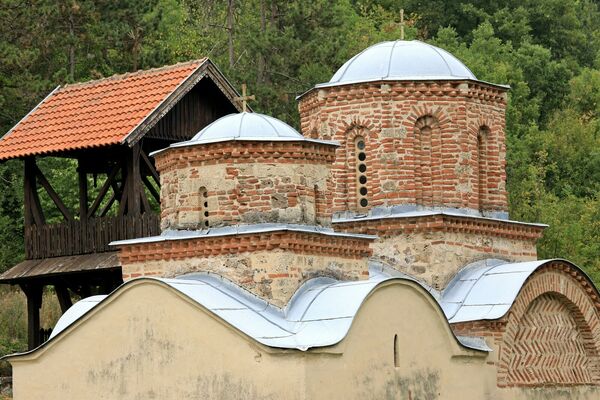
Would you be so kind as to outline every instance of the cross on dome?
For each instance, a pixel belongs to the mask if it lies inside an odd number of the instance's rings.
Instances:
[[[242,84],[242,96],[238,96],[233,99],[236,101],[241,101],[242,107],[243,112],[247,112],[247,102],[250,100],[256,100],[256,99],[255,95],[247,95],[247,86],[244,82],[244,84]]]

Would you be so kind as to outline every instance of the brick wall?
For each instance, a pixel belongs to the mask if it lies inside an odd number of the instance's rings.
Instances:
[[[306,142],[244,142],[236,141],[177,148],[157,155],[156,162],[161,178],[161,229],[197,229],[230,225],[271,222],[330,225],[330,193],[327,189],[330,163],[334,160],[335,146]]]
[[[366,159],[364,159],[368,207],[410,204],[426,207],[468,208],[488,212],[507,212],[507,198],[505,184],[505,119],[506,89],[475,82],[373,82],[316,89],[302,97],[299,103],[302,131],[307,137],[338,140],[341,144],[333,168],[333,211],[365,211],[360,205],[359,193],[360,177],[355,166],[357,161],[355,138],[364,138]]]
[[[319,276],[327,276],[342,280],[368,279],[368,257],[372,254],[369,247],[370,239],[352,238],[300,232],[279,231],[244,235],[209,237],[202,237],[194,239],[156,242],[122,246],[119,252],[124,280],[145,276],[173,277],[192,272],[210,272],[224,277],[278,306],[284,306],[293,294],[304,281]]]
[[[524,387],[567,386],[589,384],[600,385],[600,301],[596,290],[586,277],[568,263],[557,261],[541,268],[531,275],[524,285],[507,315],[496,321],[476,321],[451,325],[456,335],[484,336],[495,351],[489,362],[497,366],[497,371],[498,387]]]

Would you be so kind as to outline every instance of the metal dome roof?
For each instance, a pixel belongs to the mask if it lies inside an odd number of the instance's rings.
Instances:
[[[349,60],[335,73],[329,82],[316,86],[332,86],[340,84],[378,80],[455,80],[459,79],[478,80],[475,76],[464,64],[451,54],[444,50],[417,40],[409,41],[398,40],[378,43],[366,49]]]
[[[227,115],[216,120],[204,128],[194,136],[191,140],[173,144],[169,147],[181,147],[235,140],[240,141],[306,141],[334,145],[338,145],[337,142],[310,139],[303,136],[292,127],[280,120],[263,114],[256,113],[242,112]],[[160,150],[151,154],[153,155],[163,150]]]
[[[280,120],[266,115],[252,112],[237,113],[229,114],[218,119],[207,126],[195,135],[192,139],[172,144],[167,148],[150,153],[151,157],[170,148],[183,147],[229,141],[300,141],[317,143],[336,146],[340,146],[338,142],[334,141],[321,140],[306,138],[292,127]]]
[[[192,138],[189,142],[203,143],[209,141],[232,140],[302,140],[305,138],[292,127],[280,120],[263,114],[243,112],[227,115],[218,119],[204,128]]]

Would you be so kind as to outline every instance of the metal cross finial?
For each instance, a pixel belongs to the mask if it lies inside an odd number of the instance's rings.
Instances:
[[[244,82],[244,84],[242,84],[242,96],[235,97],[234,100],[236,101],[240,101],[242,102],[242,106],[243,112],[247,112],[247,102],[250,100],[256,100],[256,99],[255,95],[247,95],[247,86]]]
[[[400,40],[404,40],[404,10],[403,7],[400,11]]]

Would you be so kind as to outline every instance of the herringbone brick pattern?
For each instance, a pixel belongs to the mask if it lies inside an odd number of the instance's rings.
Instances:
[[[592,383],[593,379],[590,366],[591,360],[588,354],[585,341],[569,306],[556,295],[552,294],[544,294],[533,301],[518,325],[512,353],[508,367],[508,381],[513,384],[551,383],[555,384]]]
[[[503,319],[506,324],[501,340],[498,364],[498,383],[499,387],[510,386],[531,386],[600,384],[600,304],[596,290],[585,276],[567,262],[555,261],[537,271],[530,277],[521,290],[509,313]]]

